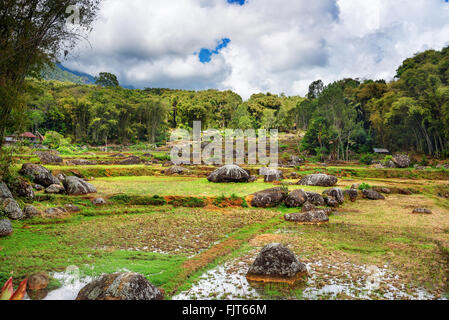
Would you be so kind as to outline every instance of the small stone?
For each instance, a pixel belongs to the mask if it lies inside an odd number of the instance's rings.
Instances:
[[[67,204],[63,206],[68,212],[72,213],[76,213],[81,211],[81,209],[79,207],[72,204]]]
[[[417,208],[413,210],[413,213],[416,214],[428,214],[428,215],[432,214],[432,211],[426,208]]]
[[[36,191],[41,191],[45,189],[42,185],[36,184],[35,183],[34,188]]]
[[[58,184],[53,184],[51,185],[45,189],[45,193],[50,194],[62,194],[65,190],[65,189],[62,185]]]
[[[102,198],[97,198],[93,200],[92,199],[92,204],[94,204],[96,206],[101,206],[106,204],[106,201]]]

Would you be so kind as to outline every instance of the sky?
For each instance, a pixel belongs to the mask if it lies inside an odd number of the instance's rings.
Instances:
[[[378,79],[391,80],[402,61],[418,52],[430,49],[441,49],[449,44],[449,3],[444,0],[205,0],[104,0],[99,15],[88,41],[82,41],[63,64],[70,69],[95,75],[101,72],[115,73],[122,85],[138,88],[155,87],[196,90],[208,89],[233,90],[247,100],[253,93],[268,92],[275,94],[305,95],[311,82],[320,78],[326,84],[343,78]]]

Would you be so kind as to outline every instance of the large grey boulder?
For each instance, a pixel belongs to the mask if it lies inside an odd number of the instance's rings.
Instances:
[[[208,181],[216,183],[230,183],[234,182],[237,183],[241,183],[248,182],[250,178],[250,174],[247,171],[236,165],[226,165],[211,173],[208,177]]]
[[[370,189],[366,189],[362,191],[363,196],[368,199],[371,200],[385,200],[385,197],[378,192],[374,190]]]
[[[258,192],[253,195],[253,199],[251,201],[251,206],[261,208],[267,208],[279,206],[284,200],[288,194],[288,190],[284,188],[279,187],[265,190]]]
[[[102,276],[98,279],[93,281],[82,288],[77,297],[76,300],[156,300],[163,300],[163,295],[160,290],[150,283],[143,275],[130,272],[125,273],[121,273],[107,274]]]
[[[70,195],[83,195],[91,193],[96,193],[97,191],[95,187],[91,184],[86,182],[80,178],[73,176],[71,176],[66,178],[64,182],[64,186],[67,194]]]
[[[306,266],[297,259],[293,252],[281,244],[277,243],[267,245],[263,248],[249,269],[246,277],[251,281],[275,282],[284,280],[288,281],[297,279],[308,272]]]
[[[304,213],[285,214],[284,218],[286,221],[299,223],[304,224],[321,224],[329,222],[329,218],[327,212],[324,210],[311,210],[313,211],[308,211]]]
[[[337,201],[338,204],[341,205],[344,203],[344,195],[343,191],[339,188],[334,188],[326,190],[323,193],[323,195],[325,195],[330,198],[332,198]]]
[[[8,187],[4,182],[0,181],[0,200],[8,199],[9,198],[13,198],[13,196]]]
[[[20,174],[25,175],[29,177],[33,180],[34,183],[41,185],[46,188],[53,184],[60,184],[60,182],[49,170],[42,166],[34,164],[28,163],[24,164],[19,172]]]
[[[300,207],[306,202],[308,198],[306,193],[305,191],[301,189],[297,189],[297,190],[292,191],[287,197],[284,202],[287,207],[291,208]]]
[[[319,194],[314,192],[306,192],[307,197],[307,201],[316,206],[323,206],[325,205],[325,201],[322,195]]]
[[[19,177],[13,185],[12,188],[15,194],[19,197],[21,197],[26,198],[31,200],[35,198],[35,194],[32,186],[26,181],[23,178]]]
[[[24,218],[24,214],[18,203],[14,199],[10,198],[9,198],[2,200],[2,209],[3,211],[9,219],[14,220],[19,220]]]
[[[404,155],[398,154],[394,156],[392,160],[394,164],[395,164],[397,168],[406,168],[410,167],[411,161],[409,156],[408,155]]]
[[[298,183],[298,185],[311,186],[333,187],[338,181],[337,177],[331,175],[323,174],[313,174],[303,177]]]
[[[13,232],[13,228],[10,221],[7,219],[1,219],[0,222],[0,237],[5,237],[11,235]]]

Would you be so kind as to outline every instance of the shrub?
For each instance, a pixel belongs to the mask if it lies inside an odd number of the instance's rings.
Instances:
[[[138,197],[135,198],[130,201],[130,204],[135,205],[142,205],[161,206],[166,205],[167,203],[165,199],[157,195],[150,197],[146,196],[142,196]]]
[[[362,191],[364,190],[371,189],[372,189],[372,185],[371,187],[370,185],[366,183],[362,183],[359,187],[358,189]]]
[[[201,198],[191,197],[184,197],[186,198],[181,198],[170,200],[169,204],[174,206],[175,207],[189,207],[194,208],[205,207],[207,204],[205,200],[206,199]]]
[[[369,165],[371,164],[374,159],[374,158],[373,154],[363,154],[360,158],[360,160],[359,160],[362,164]]]

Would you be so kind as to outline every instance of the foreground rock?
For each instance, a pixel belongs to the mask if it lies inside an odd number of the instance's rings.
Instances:
[[[47,288],[47,287],[49,283],[49,276],[45,273],[38,273],[30,276],[27,281],[28,289],[33,290],[41,290]]]
[[[9,219],[14,220],[20,220],[24,218],[24,214],[18,203],[14,199],[10,198],[9,198],[2,201],[1,209],[6,215]]]
[[[305,265],[299,261],[291,251],[281,244],[274,243],[265,246],[256,258],[254,262],[251,266],[246,276],[248,280],[252,281],[271,282],[295,282],[300,279],[303,275],[307,274],[307,269]]]
[[[303,177],[298,183],[298,185],[311,186],[333,187],[338,181],[338,179],[334,176],[323,174],[313,174]]]
[[[334,189],[325,190],[323,193],[323,195],[325,195],[330,198],[332,198],[337,201],[338,204],[341,205],[344,203],[344,195],[343,191],[339,188],[332,188]]]
[[[10,235],[13,233],[13,229],[11,223],[8,219],[3,219],[1,220],[0,221],[0,237],[5,237]]]
[[[135,273],[128,272],[126,273],[117,273],[105,275],[83,287],[75,300],[163,300],[163,295],[159,289],[154,286],[142,275]]]
[[[165,170],[164,169],[164,174],[169,175],[179,175],[186,174],[190,173],[190,170],[187,169],[180,166],[173,166],[169,168]]]
[[[411,161],[408,155],[402,155],[398,154],[393,157],[392,161],[397,168],[409,168],[411,163]]]
[[[254,194],[253,198],[251,201],[251,206],[261,208],[267,208],[279,206],[284,200],[288,195],[288,190],[284,188],[279,187],[261,191]]]
[[[49,170],[42,166],[34,164],[28,163],[24,164],[19,172],[21,174],[30,177],[34,183],[41,185],[46,188],[53,184],[60,184],[60,182]]]
[[[19,197],[21,197],[26,198],[31,200],[35,198],[35,194],[33,190],[33,187],[26,181],[23,178],[19,177],[13,184],[12,189],[15,194]]]
[[[0,181],[0,200],[4,200],[9,198],[13,198],[13,196],[9,189],[5,183]]]
[[[370,189],[365,189],[367,190],[363,190],[362,193],[365,198],[372,200],[385,200],[385,197],[378,192],[374,190]]]
[[[315,210],[317,209],[315,205],[314,205],[308,201],[306,201],[302,207],[302,213],[303,213]]]
[[[432,214],[432,211],[426,208],[418,208],[413,210],[413,214],[426,214],[428,215]]]
[[[66,178],[64,182],[64,186],[67,194],[70,195],[83,195],[91,193],[96,193],[97,191],[95,187],[89,183],[86,182],[80,178],[73,176],[71,176]]]
[[[49,208],[45,210],[45,215],[48,217],[53,218],[62,217],[66,216],[68,212],[65,208],[61,207],[56,207],[54,208]]]
[[[293,191],[287,196],[287,197],[284,202],[286,206],[290,208],[301,207],[307,200],[307,195],[304,190],[298,189]]]
[[[311,210],[313,211],[308,211],[304,213],[300,213],[288,214],[283,217],[286,221],[299,223],[302,224],[321,224],[328,223],[329,221],[328,213],[324,210]]]
[[[211,182],[218,183],[244,183],[250,181],[250,175],[247,171],[236,165],[226,165],[216,170],[209,175],[207,179]]]

